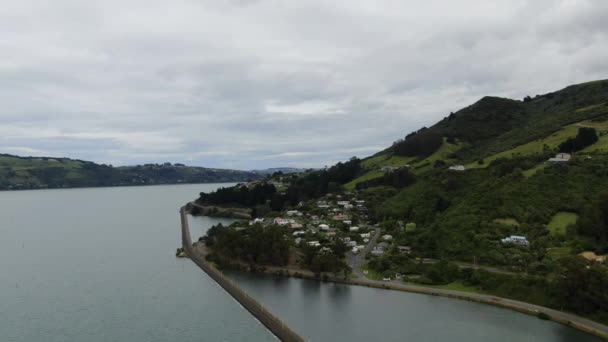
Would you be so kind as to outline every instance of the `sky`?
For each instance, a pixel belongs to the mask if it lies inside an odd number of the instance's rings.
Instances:
[[[286,166],[299,167],[322,167],[354,156],[365,157],[385,148],[394,141],[488,95],[515,98],[551,92],[575,83],[608,78],[608,0],[579,0],[380,1],[182,0],[160,1],[0,0],[0,153],[75,158],[116,165],[175,162],[199,166],[246,169]]]

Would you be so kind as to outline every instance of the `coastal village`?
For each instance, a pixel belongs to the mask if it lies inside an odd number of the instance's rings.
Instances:
[[[395,239],[394,235],[403,236],[415,231],[417,227],[416,222],[391,221],[390,226],[369,220],[367,202],[358,197],[358,191],[344,191],[336,194],[329,193],[313,201],[301,202],[287,210],[260,217],[255,217],[246,221],[240,220],[230,225],[234,230],[241,231],[249,229],[254,226],[278,226],[284,230],[284,238],[290,241],[292,253],[289,268],[296,269],[303,267],[299,261],[303,249],[311,250],[318,255],[338,255],[344,259],[351,277],[364,277],[377,280],[417,282],[418,276],[409,277],[398,272],[385,272],[370,274],[367,264],[372,260],[388,255],[402,255],[413,263],[432,264],[440,262],[407,244],[399,243],[404,239]],[[504,235],[495,242],[506,247],[529,249],[531,242],[527,236],[519,235]],[[269,184],[279,190],[284,190],[287,186],[283,182],[283,177],[270,177],[265,180],[258,180],[238,185],[252,189],[261,184]],[[469,262],[459,262],[460,268],[485,268],[491,272],[506,273],[510,271],[479,265],[474,259]],[[567,153],[560,153],[545,161],[545,163],[568,163],[573,157]],[[607,258],[603,255],[597,255],[591,252],[583,252],[580,256],[597,263],[604,263]],[[468,169],[463,165],[454,165],[447,167],[450,172],[464,172]],[[397,167],[383,167],[386,173],[400,169]]]

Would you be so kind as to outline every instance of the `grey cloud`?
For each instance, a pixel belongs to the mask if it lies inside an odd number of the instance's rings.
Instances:
[[[0,18],[4,30],[0,31],[0,121],[0,152],[74,157],[115,164],[170,161],[209,166],[245,169],[278,166],[318,167],[351,157],[369,155],[415,129],[432,124],[444,116],[487,95],[516,97],[552,91],[573,83],[608,77],[608,28],[608,5],[603,1],[473,1],[378,1],[374,2],[246,0],[222,1],[89,1],[56,0],[50,3],[27,1],[4,3]]]

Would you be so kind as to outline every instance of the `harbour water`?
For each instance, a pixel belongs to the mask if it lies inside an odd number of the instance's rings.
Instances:
[[[271,341],[276,340],[265,328],[190,261],[173,257],[180,242],[178,208],[202,191],[211,191],[221,184],[189,185],[0,192],[0,341]],[[242,273],[229,273],[241,286],[304,337],[312,341],[489,341],[600,341],[595,338],[558,324],[502,309],[458,300],[399,292]],[[210,225],[228,220],[198,217],[191,220],[193,238],[200,236]]]

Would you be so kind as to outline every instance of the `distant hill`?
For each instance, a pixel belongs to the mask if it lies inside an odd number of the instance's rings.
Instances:
[[[277,172],[282,172],[280,173],[286,174],[299,173],[307,171],[307,169],[298,168],[286,167],[277,167],[275,168],[270,168],[258,170],[254,170],[250,171],[261,175],[271,175]]]
[[[118,167],[86,161],[64,158],[38,157],[23,157],[6,154],[0,154],[0,190],[11,190],[49,188],[60,188],[114,186],[164,184],[195,183],[242,182],[261,178],[261,175],[255,172],[187,166],[182,164],[174,164],[168,163]]]

